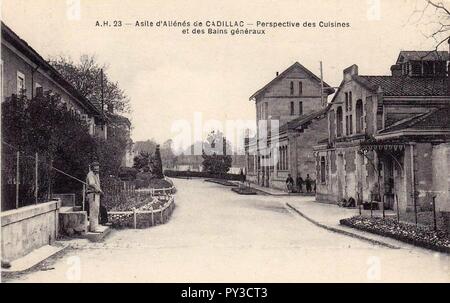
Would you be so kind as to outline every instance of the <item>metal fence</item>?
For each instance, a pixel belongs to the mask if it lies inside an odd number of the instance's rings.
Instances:
[[[1,210],[3,211],[48,201],[51,195],[52,173],[46,159],[42,158],[37,154],[31,155],[23,152],[11,145],[3,142],[1,154],[2,158],[2,189]]]
[[[429,229],[438,230],[445,230],[446,228],[444,220],[445,220],[440,211],[436,205],[436,200],[440,193],[434,192],[428,196],[426,205],[415,205],[409,207],[407,211],[400,211],[400,207],[398,205],[398,195],[393,195],[393,205],[389,208],[385,208],[387,198],[386,194],[382,199],[382,202],[373,201],[365,205],[358,205],[360,215],[367,217],[378,217],[394,219],[398,222],[404,222],[420,226],[428,227]]]
[[[40,203],[50,201],[54,193],[67,193],[66,188],[71,188],[70,192],[75,192],[78,201],[84,201],[85,182],[53,166],[51,161],[41,154],[36,153],[32,154],[21,151],[17,147],[2,141],[1,157],[2,156],[1,178],[2,182],[1,211],[9,210]],[[65,186],[54,186],[62,183]]]

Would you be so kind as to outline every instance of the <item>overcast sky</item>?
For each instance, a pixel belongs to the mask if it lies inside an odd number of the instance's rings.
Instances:
[[[70,10],[73,0],[4,0],[2,4],[2,18],[19,36],[25,40],[45,58],[62,54],[77,59],[82,53],[95,54],[100,62],[109,64],[108,75],[122,87],[131,99],[133,131],[132,136],[135,141],[153,138],[161,142],[174,136],[171,130],[173,121],[183,119],[192,122],[196,111],[201,112],[204,120],[255,119],[255,106],[247,98],[274,77],[276,71],[282,71],[297,60],[319,76],[319,60],[324,62],[324,81],[333,86],[338,86],[342,78],[342,70],[354,63],[358,65],[360,74],[388,75],[390,67],[395,61],[400,50],[430,50],[434,42],[423,35],[427,28],[417,25],[409,19],[417,3],[421,4],[423,0],[381,0],[379,13],[376,0],[350,0],[340,1],[326,0],[254,1],[250,4],[243,1],[151,1],[131,1],[81,0],[80,20],[70,20],[74,15]],[[130,26],[123,28],[95,28],[96,20],[120,20],[133,23],[137,20],[204,20],[243,20],[249,23],[260,21],[331,21],[350,22],[351,28],[325,29],[268,29],[264,36],[187,36],[181,34],[180,28],[166,29],[137,28]],[[445,43],[441,49],[447,49]]]

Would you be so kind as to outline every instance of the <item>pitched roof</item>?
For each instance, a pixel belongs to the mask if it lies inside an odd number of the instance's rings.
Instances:
[[[16,48],[25,55],[32,61],[45,71],[48,72],[52,79],[60,85],[70,93],[80,103],[84,106],[92,111],[97,115],[101,116],[102,114],[101,110],[97,104],[95,104],[86,98],[77,90],[52,66],[35,50],[24,40],[22,39],[11,29],[2,21],[1,26],[2,41],[4,40],[10,42]]]
[[[364,86],[368,89],[376,92],[380,86],[385,96],[450,96],[450,90],[448,77],[418,77],[396,76],[364,76],[354,75],[352,78],[357,82]]]
[[[289,67],[263,87],[254,93],[249,99],[251,100],[259,96],[279,80],[281,79],[293,69],[297,67],[303,70],[315,80],[321,82],[320,78],[310,71],[305,67],[298,62],[295,62],[294,64]],[[329,94],[330,94],[335,91],[327,84],[328,83],[323,82],[324,87],[327,88],[331,88],[328,90],[330,90]]]
[[[412,60],[413,61],[420,61],[422,60],[429,61],[441,60],[445,61],[449,60],[449,53],[446,51],[400,51],[396,64],[403,62],[399,59],[404,58],[408,61]]]
[[[328,106],[321,109],[313,112],[309,114],[303,115],[288,122],[280,126],[279,131],[282,132],[288,130],[296,129],[321,116],[325,114],[328,110],[330,106],[329,104]]]
[[[428,112],[424,113],[408,118],[402,120],[384,129],[379,132],[381,134],[402,130],[408,129],[423,130],[450,130],[450,106],[446,106],[446,107],[434,109]]]
[[[112,123],[120,125],[125,125],[129,127],[131,127],[131,123],[129,119],[128,118],[121,115],[109,113],[110,112],[106,112],[105,114],[109,119]]]

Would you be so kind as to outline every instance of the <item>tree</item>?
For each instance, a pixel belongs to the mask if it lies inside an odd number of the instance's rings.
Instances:
[[[150,165],[151,157],[151,153],[145,151],[141,151],[138,155],[133,158],[134,162],[133,167],[141,172],[146,172],[150,171]]]
[[[203,160],[202,164],[205,171],[216,174],[220,174],[228,172],[232,164],[232,159],[230,155],[227,155],[227,151],[231,151],[231,146],[220,131],[212,131],[207,138],[207,142],[203,145],[204,147],[202,154]]]
[[[426,38],[433,39],[435,43],[435,47],[434,51],[437,51],[441,45],[445,43],[450,37],[450,8],[449,4],[441,0],[421,0],[413,12],[410,18],[414,23],[422,25],[426,25],[426,29],[423,33]]]
[[[2,104],[2,140],[15,147],[25,155],[32,156],[38,152],[40,162],[47,167],[42,171],[50,172],[48,168],[51,165],[79,179],[84,180],[88,166],[95,157],[97,145],[95,140],[89,133],[87,125],[75,114],[69,111],[62,103],[59,95],[48,92],[37,96],[30,100],[23,95],[9,97]],[[52,180],[53,192],[80,192],[80,183],[60,174],[55,174]],[[41,193],[49,184],[42,183],[48,180],[48,176],[39,176]],[[2,167],[12,164],[2,161]],[[22,184],[26,184],[26,180],[22,179]]]
[[[160,146],[158,145],[157,144],[154,156],[152,160],[152,172],[155,177],[159,179],[163,179],[164,177],[162,167],[162,162],[160,150]]]
[[[125,157],[126,151],[130,145],[129,137],[125,130],[119,126],[112,125],[108,125],[108,137],[106,141],[102,138],[96,138],[96,152],[97,158],[100,164],[101,169],[101,173],[106,176],[118,176],[120,169],[122,165],[122,159]]]
[[[101,108],[102,101],[101,88],[101,72],[103,69],[103,83],[104,87],[103,92],[104,105],[108,108],[113,107],[114,111],[121,113],[126,113],[130,111],[129,99],[123,90],[119,87],[118,83],[110,80],[105,72],[107,69],[107,65],[101,65],[97,62],[95,57],[91,55],[82,55],[80,58],[79,63],[75,63],[71,58],[61,56],[56,58],[50,58],[49,63],[70,83],[86,98]]]

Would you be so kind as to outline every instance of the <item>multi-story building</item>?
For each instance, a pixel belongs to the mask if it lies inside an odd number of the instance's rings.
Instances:
[[[289,173],[296,180],[297,176],[301,176],[304,180],[308,174],[315,180],[315,160],[312,147],[318,140],[327,136],[327,123],[326,118],[327,96],[334,91],[331,87],[302,65],[297,62],[281,73],[277,73],[275,78],[251,96],[250,100],[255,102],[256,110],[257,133],[255,137],[246,139],[245,147],[247,180],[263,186],[286,189],[285,181]]]
[[[401,51],[396,64],[391,67],[392,74],[388,76],[371,76],[359,75],[358,66],[353,65],[344,70],[341,84],[332,100],[328,113],[329,134],[327,139],[320,142],[315,148],[318,181],[317,186],[317,201],[335,203],[352,198],[359,203],[363,202],[376,201],[387,209],[395,209],[399,205],[399,211],[426,210],[430,208],[432,199],[435,195],[437,209],[450,211],[449,199],[450,179],[450,85],[447,68],[449,57],[448,52]]]
[[[1,26],[1,32],[2,36],[1,41],[1,102],[13,95],[25,94],[26,97],[30,99],[46,91],[50,91],[61,96],[61,102],[65,103],[68,109],[86,121],[91,135],[100,136],[106,139],[107,129],[100,106],[94,104],[85,98],[67,81],[44,59],[29,45],[23,40],[6,25],[2,21]]]

